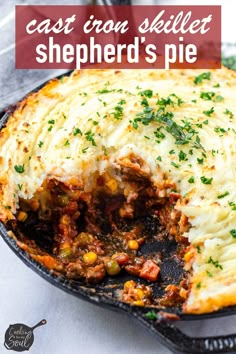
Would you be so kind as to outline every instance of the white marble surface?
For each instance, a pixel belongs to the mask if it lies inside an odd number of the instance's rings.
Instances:
[[[47,319],[47,324],[35,330],[34,334],[35,338],[34,343],[30,350],[30,354],[78,354],[82,353],[101,354],[157,354],[169,354],[169,350],[158,342],[154,335],[144,330],[139,324],[122,314],[112,312],[77,299],[52,286],[29,269],[17,258],[0,238],[0,354],[10,353],[3,347],[5,331],[10,324],[21,323],[32,326],[43,318]],[[236,315],[225,318],[214,320],[191,322],[180,324],[181,328],[188,334],[193,336],[212,335],[217,335],[229,333],[236,333]],[[175,1],[169,0],[164,3],[171,4],[223,4],[223,41],[235,42],[236,24],[235,20],[236,4],[235,0],[213,1]],[[2,108],[5,103],[11,103],[8,94],[15,90],[19,82],[14,80],[19,74],[11,64],[13,53],[9,52],[0,56],[0,96]],[[0,0],[0,22],[10,9],[12,10],[15,3],[20,3],[14,0],[6,1]],[[3,35],[3,28],[0,28],[0,50],[7,46],[13,37],[13,28],[9,21],[8,38]],[[28,72],[27,75],[35,75],[35,81],[43,79],[39,72]],[[150,4],[154,1],[140,1],[135,2],[142,4]],[[7,78],[13,77],[13,81],[8,82]],[[33,85],[29,78],[27,85]],[[42,0],[37,3],[50,3]],[[58,4],[64,1],[51,1]],[[71,0],[66,3],[77,3]],[[45,75],[53,75],[48,71]],[[32,4],[38,1],[31,1]]]

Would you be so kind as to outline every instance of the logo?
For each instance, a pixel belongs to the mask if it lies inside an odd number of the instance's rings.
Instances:
[[[38,327],[46,324],[48,322],[44,319],[38,323],[34,326],[33,327],[29,327],[25,325],[20,323],[14,324],[9,326],[5,334],[5,339],[4,346],[9,350],[13,350],[19,352],[29,350],[32,345],[34,341],[34,335],[33,333],[34,329]]]

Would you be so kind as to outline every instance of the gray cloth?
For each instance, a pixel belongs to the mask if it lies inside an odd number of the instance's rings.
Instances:
[[[1,1],[0,8],[0,51],[0,111],[15,103],[30,91],[44,82],[53,77],[65,72],[65,70],[15,70],[15,50],[14,46],[15,40],[14,11],[14,5],[24,4],[28,3],[23,0],[19,1],[13,0],[8,1]],[[78,5],[87,4],[87,0],[61,0],[55,1],[51,0],[47,1],[39,0],[33,0],[28,2],[31,5],[56,5]]]

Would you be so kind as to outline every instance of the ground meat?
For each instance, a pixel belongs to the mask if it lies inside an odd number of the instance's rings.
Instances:
[[[29,201],[21,200],[16,222],[12,222],[13,229],[20,231],[22,244],[29,244],[29,240],[34,240],[34,245],[31,249],[35,256],[39,252],[38,260],[45,265],[50,263],[50,267],[72,279],[80,279],[89,283],[99,283],[107,276],[113,277],[121,273],[127,273],[147,283],[159,282],[162,263],[162,256],[160,252],[143,256],[140,251],[146,240],[151,237],[160,243],[171,235],[182,241],[181,231],[188,229],[188,219],[175,210],[174,206],[180,197],[178,193],[171,192],[168,198],[167,193],[152,186],[148,178],[149,172],[144,162],[131,156],[131,160],[122,160],[121,174],[126,176],[123,194],[117,188],[117,184],[104,175],[97,178],[97,188],[96,193],[86,193],[81,190],[81,186],[76,180],[69,186],[61,182],[51,180],[44,182],[42,194],[38,193]],[[123,290],[122,300],[140,306],[152,304],[152,290],[150,286],[129,280]],[[173,285],[166,289],[166,293],[161,304],[170,306],[174,303],[181,302],[186,295],[184,287]],[[185,246],[181,246],[181,254],[183,254]]]

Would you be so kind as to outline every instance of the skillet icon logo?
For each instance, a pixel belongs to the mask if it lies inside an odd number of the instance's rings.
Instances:
[[[48,322],[44,319],[38,323],[34,326],[33,327],[29,327],[25,325],[20,323],[14,324],[9,326],[5,334],[5,339],[4,346],[9,350],[13,350],[19,352],[29,350],[32,345],[34,341],[34,335],[33,333],[34,329],[42,325],[44,325]]]

